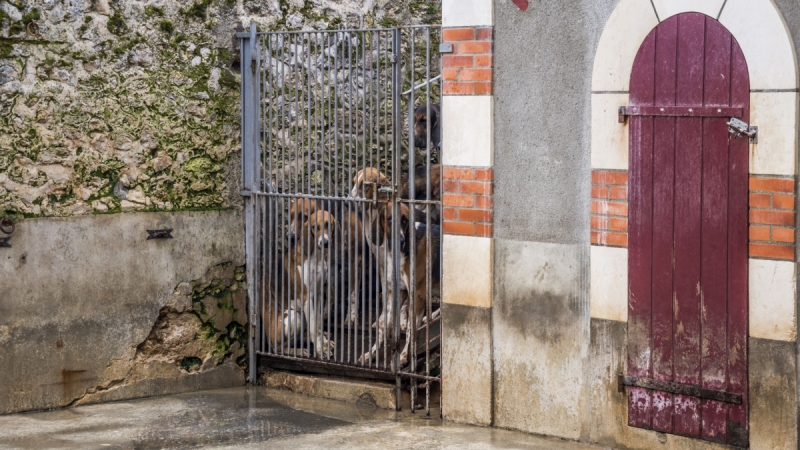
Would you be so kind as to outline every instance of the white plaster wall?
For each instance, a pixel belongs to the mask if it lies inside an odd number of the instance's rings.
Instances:
[[[733,35],[739,43],[747,61],[750,74],[751,89],[793,89],[798,88],[796,56],[790,36],[780,13],[771,0],[728,0],[719,20]]]
[[[629,134],[627,126],[618,122],[618,107],[628,105],[629,94],[593,94],[591,102],[592,119],[591,126],[591,163],[593,169],[628,170],[628,152]]]
[[[492,270],[493,266],[492,243],[492,238],[444,234],[443,239],[443,260],[442,299],[444,303],[486,308],[492,308]]]
[[[443,27],[460,27],[483,26],[489,26],[493,25],[493,13],[492,0],[443,0],[442,5],[442,23]]]
[[[628,250],[624,248],[617,248],[591,245],[590,262],[590,314],[592,318],[602,319],[626,322],[628,318],[628,291],[627,287],[628,275]]]
[[[796,175],[797,136],[798,130],[797,122],[798,94],[794,92],[751,93],[751,114],[750,123],[759,127],[759,135],[758,144],[751,144],[750,165],[750,173],[755,174],[788,175]]]
[[[493,166],[493,96],[443,96],[442,103],[443,127],[442,131],[443,149],[443,165],[450,166],[489,167]]]
[[[629,91],[630,74],[635,57],[641,44],[653,28],[659,24],[652,6],[648,0],[622,0],[612,13],[600,39],[594,63],[592,85],[592,91]]]
[[[749,263],[749,335],[753,337],[794,342],[797,336],[796,323],[796,270],[794,262],[751,259]]]

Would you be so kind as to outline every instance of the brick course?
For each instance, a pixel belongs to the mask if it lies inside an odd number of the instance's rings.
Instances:
[[[451,234],[485,237],[492,237],[493,211],[493,174],[492,169],[455,167],[443,167],[443,207],[442,216],[444,233]]]
[[[795,179],[753,175],[749,180],[750,191],[749,196],[749,257],[792,261],[795,259],[796,225],[796,212]],[[623,171],[593,170],[592,175],[591,202],[591,244],[596,245],[622,247],[628,247],[628,235],[627,231],[628,219],[628,173]]]
[[[591,211],[591,243],[597,245],[619,247],[628,247],[627,223],[628,219],[628,173],[623,171],[610,171],[596,170],[592,172]]]
[[[796,233],[795,180],[791,178],[784,178],[760,176],[751,176],[749,182],[749,219],[750,223],[749,234],[749,253],[751,257],[793,261],[795,257],[795,242]]]
[[[442,40],[446,43],[453,44],[453,53],[444,55],[442,59],[443,68],[442,73],[444,95],[491,95],[493,91],[492,87],[493,75],[493,31],[491,27],[482,27],[474,28],[468,27],[466,28],[447,28],[442,31]]]

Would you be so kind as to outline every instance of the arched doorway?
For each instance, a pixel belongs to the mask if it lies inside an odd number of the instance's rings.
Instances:
[[[746,61],[737,41],[725,27],[711,17],[698,13],[683,13],[663,21],[647,36],[636,57],[630,81],[629,187],[628,340],[628,425],[746,447],[748,439],[747,401],[748,225],[748,138],[729,135],[727,122],[733,117],[749,122],[750,83]]]

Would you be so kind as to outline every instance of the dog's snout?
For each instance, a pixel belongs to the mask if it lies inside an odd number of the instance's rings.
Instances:
[[[324,236],[319,239],[319,243],[318,243],[320,248],[326,249],[329,247],[330,243],[330,241],[328,237],[326,236]]]
[[[294,231],[295,230],[290,230],[286,235],[286,239],[290,242],[294,242],[296,239],[296,235]]]

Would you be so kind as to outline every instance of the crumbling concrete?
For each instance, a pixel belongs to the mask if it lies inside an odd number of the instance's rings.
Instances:
[[[0,368],[0,413],[58,407],[74,404],[145,396],[244,384],[245,300],[243,221],[238,211],[124,214],[54,219],[33,219],[20,222],[11,240],[12,247],[0,251]],[[173,228],[173,239],[147,240],[147,229]]]

